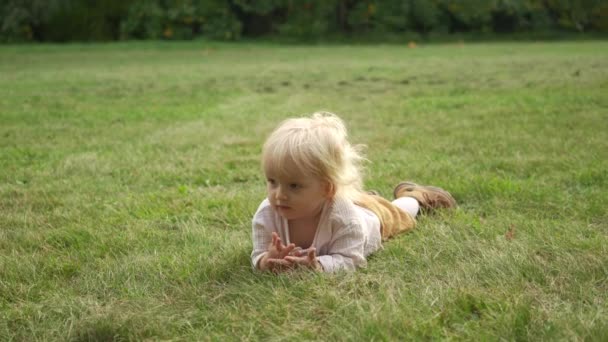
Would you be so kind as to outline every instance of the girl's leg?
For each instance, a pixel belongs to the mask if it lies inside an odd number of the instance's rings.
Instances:
[[[412,197],[416,199],[423,212],[427,213],[436,209],[443,208],[453,208],[457,205],[455,200],[450,193],[439,187],[418,185],[417,183],[409,182],[400,182],[394,190],[394,197],[398,199],[402,197]]]
[[[414,198],[412,197],[400,197],[392,201],[393,206],[394,205],[403,211],[410,214],[411,216],[415,218],[418,212],[419,212],[420,206],[419,202]]]
[[[360,198],[356,203],[357,204],[372,211],[380,220],[383,240],[390,238],[398,234],[410,231],[415,227],[416,223],[414,216],[410,212],[406,211],[389,201],[381,197],[363,193]]]

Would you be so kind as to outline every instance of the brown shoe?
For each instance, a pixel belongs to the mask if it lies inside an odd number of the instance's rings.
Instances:
[[[430,186],[424,186],[411,182],[401,182],[394,190],[394,198],[407,197],[413,197],[419,202],[420,206],[423,211],[431,211],[440,208],[451,208],[456,207],[456,202],[450,193],[438,187]]]

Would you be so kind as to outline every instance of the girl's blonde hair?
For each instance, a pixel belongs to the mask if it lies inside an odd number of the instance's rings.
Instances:
[[[362,163],[364,159],[361,152],[363,145],[352,146],[347,139],[347,130],[342,120],[333,113],[325,112],[316,112],[310,117],[294,118],[283,121],[268,138],[263,147],[262,156],[262,166],[264,170],[270,170],[282,175],[289,175],[294,165],[299,172],[307,176],[313,176],[328,182],[333,186],[336,196],[347,198],[356,201],[362,190]]]

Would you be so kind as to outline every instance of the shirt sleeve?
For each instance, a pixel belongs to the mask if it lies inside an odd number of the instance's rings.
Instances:
[[[272,223],[271,214],[268,210],[264,210],[261,206],[256,213],[252,221],[252,232],[253,250],[251,254],[251,261],[253,269],[258,269],[258,261],[266,254],[268,247],[272,240],[272,232],[274,230]]]
[[[353,271],[358,267],[365,267],[367,264],[364,254],[365,240],[365,235],[361,223],[354,220],[346,224],[339,225],[331,241],[327,255],[322,255],[317,258],[322,267],[325,272],[335,272],[340,270]]]

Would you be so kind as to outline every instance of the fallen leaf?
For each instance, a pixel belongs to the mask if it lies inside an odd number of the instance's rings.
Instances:
[[[513,240],[515,237],[515,226],[512,224],[511,224],[509,229],[505,234],[505,238],[509,241]]]

